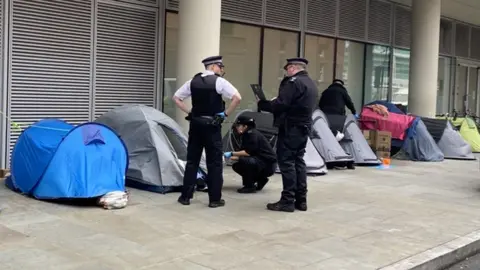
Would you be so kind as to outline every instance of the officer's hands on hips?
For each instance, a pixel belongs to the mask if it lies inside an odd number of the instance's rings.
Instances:
[[[232,152],[225,152],[224,155],[225,158],[228,159],[232,157]]]
[[[222,113],[218,113],[215,115],[222,117],[224,119],[228,116],[224,113],[226,112],[220,112]]]

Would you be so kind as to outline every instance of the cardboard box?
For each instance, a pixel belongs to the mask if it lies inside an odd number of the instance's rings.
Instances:
[[[4,178],[8,176],[10,172],[10,170],[8,169],[0,169],[0,178]]]
[[[375,139],[372,148],[377,151],[386,151],[390,152],[391,148],[391,134],[390,132],[382,131],[377,131],[375,135]]]
[[[370,146],[375,152],[380,151],[386,152],[390,152],[391,148],[391,133],[387,131],[368,130],[364,130],[363,133],[364,136]]]
[[[371,130],[365,130],[364,129],[363,134],[369,146],[372,147],[373,145],[373,135]]]
[[[376,154],[379,159],[386,158],[390,158],[390,151],[376,151]]]

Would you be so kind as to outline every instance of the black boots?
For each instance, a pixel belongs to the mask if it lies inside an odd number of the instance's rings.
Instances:
[[[355,170],[355,166],[354,163],[348,163],[346,167],[347,167],[347,169],[351,170]]]
[[[281,200],[275,203],[271,203],[267,204],[267,209],[273,211],[290,212],[294,212],[295,208],[294,204],[292,203],[288,203],[284,201]]]
[[[190,205],[190,201],[193,197],[194,192],[195,190],[195,186],[192,187],[184,188],[181,195],[178,199],[177,201],[181,204],[184,205]]]
[[[190,205],[190,200],[191,198],[183,196],[182,194],[178,199],[177,201],[181,204],[184,205]]]
[[[252,186],[245,186],[237,190],[237,192],[243,194],[247,194],[256,193],[256,191],[261,191],[269,181],[269,179],[265,177],[260,180],[257,181],[256,185]],[[244,183],[247,181],[243,181]]]
[[[259,191],[261,191],[269,181],[269,179],[268,178],[264,178],[264,179],[258,181],[257,184],[256,190]]]
[[[212,208],[216,208],[225,206],[225,201],[222,199],[218,200],[220,201],[211,201],[208,206],[208,207]]]
[[[190,205],[190,201],[193,197],[194,191],[195,191],[195,187],[191,187],[183,190],[181,195],[180,196],[177,201],[181,204],[186,206],[189,205]],[[223,207],[225,205],[225,201],[222,199],[221,199],[217,201],[210,201],[209,205],[207,205],[211,208]]]
[[[305,202],[300,201],[296,201],[295,204],[295,209],[301,211],[307,211],[307,203]]]
[[[237,192],[243,194],[247,194],[256,193],[257,189],[255,186],[253,187],[243,187],[237,190]]]
[[[293,212],[296,210],[295,209],[299,211],[307,211],[307,204],[306,199],[299,199],[294,202],[296,203],[290,203],[283,200],[277,201],[279,202],[267,204],[267,209],[273,211],[289,212]]]

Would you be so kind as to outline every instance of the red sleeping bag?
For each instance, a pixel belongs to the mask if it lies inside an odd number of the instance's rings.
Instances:
[[[395,139],[404,140],[406,130],[409,128],[415,117],[407,115],[403,115],[390,112],[387,117],[379,114],[375,112],[370,108],[364,107],[362,110],[360,120],[362,130],[371,130],[388,131],[392,133],[392,138]]]

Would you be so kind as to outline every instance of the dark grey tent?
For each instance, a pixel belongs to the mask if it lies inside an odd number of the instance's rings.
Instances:
[[[446,159],[453,159],[476,160],[472,152],[471,146],[465,141],[457,130],[455,130],[449,120],[445,119],[422,118],[422,120],[425,124],[430,134],[433,138],[444,155]]]
[[[312,143],[323,158],[328,167],[340,166],[344,166],[349,163],[353,163],[354,161],[353,156],[345,152],[345,151],[339,143],[335,137],[331,130],[329,121],[326,116],[321,110],[317,109],[313,113],[312,117],[313,121],[311,137]],[[341,128],[338,129],[343,132],[344,118],[341,123]]]
[[[345,136],[340,142],[340,144],[346,152],[352,155],[354,159],[355,164],[362,165],[377,165],[381,163],[380,161],[369,145],[364,136],[358,125],[354,115],[350,114],[346,118],[343,132]]]
[[[413,122],[410,127],[407,131],[406,137],[400,150],[398,153],[394,155],[394,158],[401,159],[405,159],[415,161],[425,161],[436,162],[444,160],[444,155],[430,134],[425,124],[420,118],[416,118]]]
[[[187,143],[187,137],[180,127],[175,121],[165,114],[153,108],[142,105],[125,105],[114,109],[99,117],[96,122],[104,124],[116,131],[126,144],[129,154],[129,167],[127,173],[127,185],[137,188],[162,193],[170,192],[183,185],[183,177],[186,163]],[[205,162],[202,158],[201,169],[198,173],[198,178],[205,178]]]
[[[273,115],[269,113],[255,112],[248,110],[240,112],[236,117],[235,120],[241,115],[250,117],[255,119],[257,129],[269,140],[273,148],[276,149],[276,145],[278,132],[277,128],[273,126]],[[308,174],[317,174],[322,175],[327,173],[327,168],[324,161],[315,148],[310,138],[307,143],[306,152],[304,158],[306,165]],[[224,137],[223,142],[224,152],[233,151],[239,151],[241,144],[240,137],[235,130],[233,124],[232,126]],[[231,165],[231,162],[227,162],[227,165]],[[280,171],[277,167],[277,173]]]

